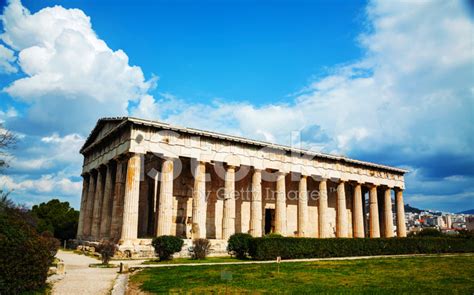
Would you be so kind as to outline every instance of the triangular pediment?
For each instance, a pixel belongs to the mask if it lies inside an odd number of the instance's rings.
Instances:
[[[116,127],[123,122],[127,120],[127,118],[125,117],[118,117],[116,118],[103,118],[98,120],[95,126],[86,140],[83,146],[80,151],[82,152],[85,149],[89,146],[93,145],[94,143],[99,141],[107,134]]]

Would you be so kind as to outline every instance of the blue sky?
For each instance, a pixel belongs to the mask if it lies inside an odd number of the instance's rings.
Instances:
[[[18,134],[20,141],[10,160],[10,168],[0,176],[0,186],[10,189],[15,200],[29,205],[57,197],[78,205],[81,187],[80,179],[81,157],[78,150],[97,119],[103,116],[130,115],[288,144],[294,132],[299,132],[301,145],[308,148],[406,168],[411,171],[406,178],[406,202],[418,207],[452,211],[474,208],[474,102],[474,26],[466,2],[435,1],[414,3],[386,1],[135,1],[133,5],[125,1],[2,1],[2,33],[0,43],[0,119],[5,126]]]

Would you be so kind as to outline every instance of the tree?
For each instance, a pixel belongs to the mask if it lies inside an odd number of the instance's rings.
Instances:
[[[58,246],[59,242],[46,234],[42,236],[38,234],[33,225],[31,216],[29,211],[17,206],[4,194],[0,199],[0,294],[18,294],[26,292],[33,293],[46,286],[46,281],[48,270]]]
[[[8,154],[6,150],[12,148],[16,142],[17,140],[16,136],[10,131],[4,128],[2,123],[1,125],[0,123],[0,169],[4,168],[8,166],[7,163],[6,158]]]
[[[38,232],[50,231],[55,237],[63,241],[74,238],[76,234],[79,216],[79,211],[74,210],[70,205],[69,202],[62,202],[56,198],[45,203],[42,203],[38,205],[34,205],[31,210],[33,215],[37,218],[38,222],[37,227]]]

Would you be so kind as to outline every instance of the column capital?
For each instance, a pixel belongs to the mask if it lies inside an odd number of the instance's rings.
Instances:
[[[288,173],[289,172],[283,171],[276,171],[276,175],[279,176],[286,176]]]
[[[226,167],[226,169],[236,169],[237,167],[238,166],[232,165],[227,164]]]

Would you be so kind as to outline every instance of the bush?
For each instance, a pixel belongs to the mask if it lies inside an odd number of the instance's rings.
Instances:
[[[252,238],[253,237],[249,234],[243,233],[236,233],[231,236],[228,241],[227,250],[229,254],[234,255],[239,259],[244,259],[246,258],[249,251],[249,243]]]
[[[181,238],[173,236],[165,236],[167,235],[163,236],[157,237],[152,240],[152,244],[155,250],[155,252],[159,258],[160,261],[166,260],[170,260],[171,259],[173,254],[177,252],[181,251],[184,242]]]
[[[26,211],[14,206],[12,202],[5,198],[0,198],[0,294],[15,294],[40,290],[46,286],[46,280],[49,267],[57,250],[55,242],[48,237],[39,235],[36,231],[32,224],[32,219]]]
[[[336,238],[330,239],[302,238],[285,238],[254,238],[250,240],[249,254],[253,259],[260,260],[272,260],[279,256],[283,259],[314,258],[335,257],[363,256],[382,255],[409,254],[463,253],[474,252],[474,239],[466,238],[433,237],[413,238],[349,239]]]
[[[117,248],[116,244],[110,241],[104,241],[97,245],[95,250],[99,253],[101,254],[102,264],[106,264],[108,265],[110,260],[115,254],[117,250]]]
[[[195,239],[193,242],[193,248],[192,253],[191,255],[192,259],[205,259],[207,256],[209,252],[211,245],[210,241],[206,239]]]
[[[49,252],[50,252],[50,260],[49,264],[53,264],[52,263],[55,257],[60,246],[60,241],[54,237],[52,233],[48,231],[46,231],[41,234],[41,235],[44,239]]]

